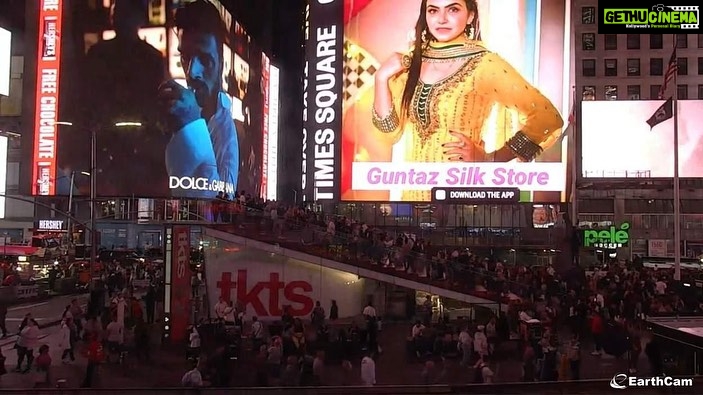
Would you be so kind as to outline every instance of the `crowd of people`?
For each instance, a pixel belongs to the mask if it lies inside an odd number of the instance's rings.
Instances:
[[[292,242],[314,254],[332,254],[337,258],[363,265],[375,265],[378,270],[391,270],[421,281],[439,282],[446,287],[494,299],[509,306],[508,312],[489,321],[462,327],[450,326],[440,317],[441,326],[436,322],[421,322],[423,334],[432,333],[429,341],[420,341],[414,329],[411,343],[413,354],[444,355],[446,350],[453,350],[465,364],[473,366],[477,381],[492,382],[490,363],[495,346],[516,336],[524,336],[524,379],[528,381],[537,380],[578,379],[583,344],[593,345],[592,355],[628,356],[631,370],[636,370],[640,353],[646,351],[653,372],[661,370],[661,352],[653,341],[643,342],[642,319],[652,315],[674,313],[696,314],[703,310],[703,302],[697,295],[681,293],[670,269],[644,268],[637,258],[633,262],[613,260],[589,273],[576,266],[560,273],[552,265],[527,267],[518,261],[510,264],[502,260],[457,247],[435,246],[415,235],[376,227],[341,216],[330,216],[294,205],[249,198],[245,195],[237,195],[230,201],[224,201],[219,204],[239,206],[235,214],[219,220],[246,229],[251,223],[251,216],[267,230],[266,237],[273,235],[287,242]],[[263,347],[254,349],[258,361],[279,360],[276,345],[283,345],[288,340],[295,346],[296,333],[300,333],[300,324],[285,326],[290,330],[257,341]],[[304,373],[304,358],[287,352],[280,359],[282,368]],[[542,328],[540,335],[525,336],[521,332],[521,323],[537,318]],[[315,359],[329,358],[329,349],[314,349],[307,355],[313,367]],[[490,353],[484,351],[480,334],[490,330]],[[684,271],[683,282],[691,281],[695,273]],[[296,356],[294,370],[289,363],[289,356]],[[262,375],[261,383],[277,375]],[[367,342],[365,350],[374,350]],[[256,231],[249,236],[257,239]],[[431,370],[432,362],[424,369]],[[372,352],[367,357],[373,359]]]

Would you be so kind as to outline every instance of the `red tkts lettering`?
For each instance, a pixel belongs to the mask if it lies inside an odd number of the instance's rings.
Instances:
[[[282,306],[290,303],[292,316],[306,316],[312,313],[314,305],[312,298],[305,294],[313,291],[311,284],[305,281],[292,281],[287,284],[280,280],[280,273],[269,273],[269,280],[255,283],[252,288],[248,288],[248,278],[247,269],[237,270],[237,280],[232,282],[232,272],[223,272],[220,279],[216,284],[220,291],[220,297],[226,300],[231,300],[232,290],[236,289],[236,300],[246,307],[251,305],[256,315],[260,317],[279,316],[283,314]],[[261,292],[268,289],[268,298]],[[280,298],[281,290],[284,298],[281,304]],[[268,299],[268,306],[265,306],[265,299]]]

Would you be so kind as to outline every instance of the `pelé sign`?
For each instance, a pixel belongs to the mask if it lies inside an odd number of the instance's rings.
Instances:
[[[629,234],[630,224],[626,222],[623,222],[618,229],[616,226],[611,226],[607,229],[584,230],[583,241],[584,247],[611,249],[613,249],[627,246],[629,242]]]

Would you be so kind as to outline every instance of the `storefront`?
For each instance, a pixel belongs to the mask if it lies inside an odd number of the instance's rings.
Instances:
[[[606,263],[611,259],[630,259],[629,245],[630,239],[630,225],[627,221],[618,225],[612,224],[609,226],[599,226],[594,228],[580,229],[579,234],[581,245],[579,256],[579,263],[583,266],[597,265]]]
[[[159,248],[163,247],[163,243],[164,225],[148,224],[142,224],[123,222],[98,222],[97,229],[100,233],[100,247],[110,249],[140,249],[147,250],[153,248]],[[200,226],[191,226],[191,238],[193,245],[197,245],[201,238]]]

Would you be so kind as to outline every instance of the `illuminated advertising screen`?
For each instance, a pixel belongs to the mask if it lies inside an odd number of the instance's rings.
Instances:
[[[8,137],[4,136],[0,136],[0,219],[5,218],[6,198],[5,198],[7,182],[7,170],[8,148]]]
[[[390,0],[311,0],[306,31],[306,53],[303,146],[303,188],[306,200],[379,201],[431,201],[433,188],[518,188],[521,201],[559,202],[564,200],[567,139],[561,138],[571,99],[570,66],[570,3],[562,0],[410,0],[401,2]]]
[[[277,200],[278,172],[278,156],[279,114],[280,104],[279,100],[280,86],[280,68],[269,64],[268,73],[268,105],[265,112],[267,119],[268,134],[267,155],[267,187],[266,200]]]
[[[0,27],[0,95],[9,96],[10,78],[11,52],[11,48],[12,36],[11,32]]]
[[[582,174],[584,178],[671,178],[674,174],[674,121],[672,117],[652,127],[647,122],[657,111],[664,101],[583,101],[582,106],[581,128]],[[703,177],[703,131],[700,127],[699,115],[703,113],[703,101],[695,100],[678,100],[679,157],[680,177],[691,178]]]
[[[36,101],[33,139],[31,192],[36,195],[88,194],[94,177],[97,196],[179,197],[209,199],[221,194],[231,196],[238,190],[254,196],[265,196],[264,183],[264,85],[262,79],[262,52],[244,29],[217,0],[174,1],[120,0],[91,1],[40,0],[37,16],[38,25],[36,77]]]

